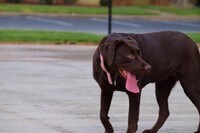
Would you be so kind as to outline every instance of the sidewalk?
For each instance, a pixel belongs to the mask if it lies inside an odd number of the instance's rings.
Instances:
[[[102,133],[104,130],[99,119],[100,94],[100,90],[97,84],[92,77],[92,55],[97,46],[53,45],[0,45],[0,93],[0,133]],[[160,131],[160,133],[190,133],[196,131],[199,118],[197,111],[193,105],[185,95],[179,84],[177,84],[173,90],[169,100],[170,104],[170,110],[171,114],[167,121]],[[153,125],[157,118],[158,108],[155,97],[154,90],[154,84],[151,84],[143,89],[138,133],[140,133],[145,129],[149,128]],[[126,93],[115,92],[110,112],[110,119],[115,129],[115,133],[124,133],[127,127],[128,107],[128,99]]]

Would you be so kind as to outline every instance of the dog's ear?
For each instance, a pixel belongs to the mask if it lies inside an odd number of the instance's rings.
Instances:
[[[117,47],[120,43],[117,41],[116,40],[113,44],[109,45],[107,53],[108,58],[107,62],[108,66],[111,66],[113,63],[115,56],[115,54]]]
[[[116,51],[118,46],[122,44],[125,45],[126,45],[131,48],[134,49],[137,47],[137,43],[133,38],[127,39],[129,38],[125,38],[119,37],[120,38],[112,37],[105,37],[100,43],[99,50],[100,48],[100,52],[105,59],[105,62],[107,66],[111,66],[113,63],[115,57],[115,53]]]
[[[113,64],[114,59],[116,50],[119,45],[119,44],[123,43],[123,41],[119,39],[115,39],[117,40],[111,41],[109,44],[109,41],[105,43],[99,47],[100,49],[100,53],[105,57],[107,65],[110,66]]]

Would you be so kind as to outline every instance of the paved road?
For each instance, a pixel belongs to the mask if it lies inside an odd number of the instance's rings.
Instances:
[[[0,133],[102,133],[103,129],[99,119],[99,106],[100,90],[92,77],[91,61],[95,46],[52,46],[47,45],[43,46],[35,45],[0,45],[0,118]],[[171,115],[159,133],[191,133],[196,130],[198,121],[199,120],[197,111],[192,104],[184,94],[179,84],[177,84],[170,97],[170,105]],[[141,133],[145,128],[150,128],[155,121],[157,116],[158,109],[154,95],[154,84],[151,84],[144,88],[142,96],[141,111],[138,133]],[[117,91],[114,96],[110,112],[111,122],[112,122],[117,133],[124,133],[127,126],[128,100],[126,94]]]
[[[92,18],[86,17],[82,18],[68,17],[44,17],[40,16],[24,15],[1,15],[0,18],[0,28],[5,29],[21,29],[48,30],[59,30],[57,31],[63,30],[81,32],[86,32],[102,34],[107,34],[107,19],[99,18]],[[119,32],[140,33],[157,31],[166,30],[175,30],[185,32],[200,32],[200,20],[195,20],[191,21],[187,20],[183,21],[177,21],[155,20],[149,20],[127,19],[129,20],[123,19],[116,19],[114,20],[113,21],[113,32]]]

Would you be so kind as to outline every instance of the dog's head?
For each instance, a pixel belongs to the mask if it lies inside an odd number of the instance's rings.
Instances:
[[[141,51],[137,43],[133,38],[129,37],[125,38],[126,37],[108,37],[102,41],[100,48],[100,52],[104,58],[105,62],[104,62],[109,72],[116,72],[120,74],[126,81],[126,86],[127,90],[131,91],[135,93],[139,92],[138,86],[137,85],[137,81],[140,79],[138,78],[150,72],[151,70],[151,66],[146,62],[142,59]]]

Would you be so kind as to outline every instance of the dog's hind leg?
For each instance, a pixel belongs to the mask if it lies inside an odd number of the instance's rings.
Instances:
[[[200,114],[200,57],[198,53],[194,58],[190,60],[184,65],[183,66],[180,70],[180,74],[179,79],[181,84],[183,88],[185,93],[189,99],[190,99],[197,109],[199,114]],[[196,133],[200,133],[200,122],[199,125]]]
[[[187,78],[183,79],[180,80],[180,81],[185,93],[189,99],[190,99],[197,109],[200,116],[200,76],[195,77],[197,76],[195,76],[196,74],[192,76],[187,76]],[[199,125],[196,133],[200,133],[200,122]]]
[[[174,77],[171,77],[163,81],[157,82],[156,83],[156,97],[159,107],[159,116],[156,123],[155,124],[152,128],[144,131],[143,133],[157,133],[157,132],[162,126],[168,117],[169,115],[168,102],[168,98],[172,89],[177,81],[178,80]]]

